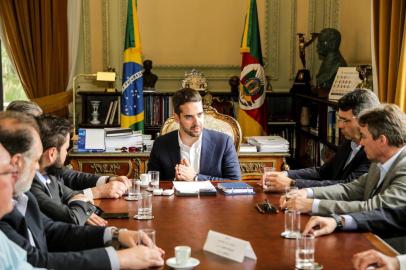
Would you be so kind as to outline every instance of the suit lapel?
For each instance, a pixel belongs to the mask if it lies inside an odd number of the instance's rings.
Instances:
[[[31,195],[31,196],[27,194],[29,197],[25,218],[27,225],[30,230],[35,242],[37,248],[38,248],[43,251],[47,251],[47,246],[43,229],[41,225],[42,222],[39,208],[35,209],[35,205],[33,201],[33,195]]]
[[[405,152],[406,147],[399,155],[393,163],[389,170],[386,174],[381,184],[375,191],[373,195],[377,194],[382,190],[386,189],[391,183],[394,178],[394,173],[396,173],[397,169],[398,163],[401,162],[406,155]]]
[[[200,172],[205,172],[210,171],[211,165],[213,160],[214,150],[215,145],[211,140],[209,133],[208,133],[204,128],[203,133],[200,158]]]
[[[344,167],[347,160],[352,150],[351,147],[351,143],[352,142],[348,141],[347,142],[344,146],[343,144],[344,150],[341,157],[337,158],[338,162],[337,166],[334,166],[335,170],[334,169],[334,173],[332,176],[333,179],[337,179],[342,178],[342,174],[343,176],[346,169],[347,170],[353,160],[345,167]]]
[[[365,188],[364,196],[364,200],[366,200],[372,197],[373,195],[374,190],[379,181],[380,175],[380,171],[376,163],[372,163],[368,172],[367,182]]]
[[[169,145],[169,151],[170,155],[169,156],[171,165],[170,167],[174,169],[176,165],[180,163],[180,159],[181,159],[179,143],[178,136],[178,132],[173,132],[173,136],[176,137],[169,141],[173,141],[174,143]]]

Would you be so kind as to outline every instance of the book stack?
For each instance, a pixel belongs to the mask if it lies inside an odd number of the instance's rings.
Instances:
[[[279,136],[254,136],[250,137],[247,137],[247,142],[252,145],[256,145],[258,152],[262,152],[281,153],[285,153],[289,152],[289,141]]]
[[[257,147],[255,145],[247,144],[241,144],[240,147],[239,152],[244,153],[248,153],[257,152]]]
[[[254,189],[253,187],[244,182],[225,182],[223,183],[219,183],[217,186],[218,189],[222,191],[226,195],[251,195],[255,194]]]
[[[135,148],[141,149],[143,148],[142,135],[141,131],[133,131],[130,129],[116,128],[112,129],[108,128],[110,129],[105,129],[106,134],[105,141],[106,152],[114,152],[121,151],[122,148],[137,147]]]

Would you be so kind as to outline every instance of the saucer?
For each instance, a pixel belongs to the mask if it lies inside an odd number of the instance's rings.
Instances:
[[[137,213],[134,217],[134,219],[141,220],[150,220],[154,219],[154,216],[146,217],[139,217]]]
[[[166,264],[170,267],[174,269],[184,270],[188,269],[192,269],[198,265],[199,265],[200,261],[198,259],[194,258],[191,257],[186,264],[182,265],[178,265],[176,262],[176,258],[174,257],[172,257],[166,260]]]
[[[288,236],[287,232],[283,232],[282,231],[281,236],[287,239],[296,239],[297,237],[297,235],[291,235],[293,234],[289,235]]]
[[[128,201],[135,201],[139,200],[139,197],[137,196],[131,197],[127,196],[123,198]]]

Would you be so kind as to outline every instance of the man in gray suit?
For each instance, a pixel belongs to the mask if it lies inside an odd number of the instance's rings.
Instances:
[[[297,210],[303,213],[308,213],[324,215],[337,214],[342,214],[376,209],[377,208],[394,208],[406,205],[406,151],[403,149],[406,142],[406,115],[396,105],[389,104],[364,112],[359,118],[361,137],[360,144],[364,146],[364,149],[369,160],[373,161],[367,174],[350,183],[333,185],[334,186],[310,188],[299,190],[293,198],[287,201],[284,195],[280,199],[281,207],[285,207]]]

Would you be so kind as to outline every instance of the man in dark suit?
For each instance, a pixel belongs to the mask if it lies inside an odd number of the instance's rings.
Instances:
[[[118,198],[122,196],[130,185],[130,181],[124,176],[101,176],[93,174],[85,173],[65,168],[64,167],[61,173],[61,177],[64,181],[65,185],[75,190],[83,190],[86,197],[90,200],[100,198]],[[42,109],[35,103],[31,101],[16,100],[9,104],[6,109],[8,111],[20,112],[35,117],[37,117],[43,114]]]
[[[345,140],[338,148],[335,156],[320,167],[307,168],[285,172],[276,172],[264,177],[265,187],[271,191],[284,191],[286,187],[292,186],[296,186],[300,188],[331,185],[339,183],[347,183],[368,172],[370,163],[365,154],[363,147],[359,145],[360,137],[358,117],[361,112],[366,109],[375,107],[379,105],[379,101],[375,94],[371,91],[363,89],[357,89],[341,97],[338,103],[338,125]]]
[[[204,115],[201,96],[198,91],[188,88],[184,88],[175,93],[173,97],[174,113],[175,120],[179,123],[179,130],[171,132],[157,138],[154,143],[148,164],[148,171],[160,171],[160,179],[167,180],[175,179],[179,181],[216,180],[222,180],[226,179],[237,180],[241,179],[238,157],[234,146],[231,137],[220,132],[204,129],[203,126]]]
[[[97,209],[87,197],[81,192],[73,190],[65,186],[61,170],[65,161],[70,141],[71,124],[69,120],[50,115],[42,115],[36,119],[40,129],[41,140],[43,148],[43,152],[39,163],[40,167],[35,176],[30,190],[36,198],[42,212],[54,220],[81,225],[87,224],[91,225],[106,226],[107,222],[96,214]]]
[[[27,251],[27,261],[34,266],[57,269],[71,269],[73,265],[78,269],[95,269],[144,268],[163,265],[162,255],[163,251],[153,246],[151,240],[143,234],[127,230],[119,230],[113,227],[108,228],[93,226],[79,226],[53,221],[40,212],[36,199],[30,192],[26,192],[30,188],[35,171],[38,167],[38,162],[42,153],[42,146],[36,122],[30,117],[20,113],[2,112],[0,116],[0,142],[11,155],[11,163],[16,167],[17,173],[13,174],[17,180],[14,190],[13,211],[0,220],[0,229],[9,239]],[[112,246],[104,247],[110,242],[115,242],[129,248],[117,251]],[[137,245],[140,239],[144,245]]]

